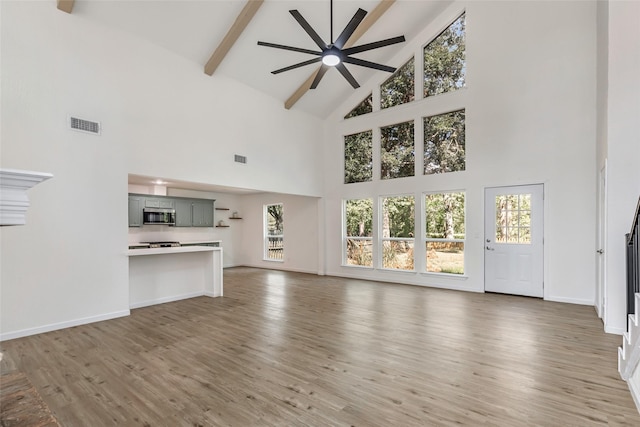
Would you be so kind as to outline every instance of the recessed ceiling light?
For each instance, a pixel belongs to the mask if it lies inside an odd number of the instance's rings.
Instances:
[[[159,179],[152,182],[155,183],[153,184],[160,185],[166,184],[168,183],[163,181]]]

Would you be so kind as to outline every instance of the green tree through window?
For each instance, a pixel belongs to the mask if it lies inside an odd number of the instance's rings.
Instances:
[[[442,173],[465,170],[466,165],[465,154],[465,109],[452,112],[424,118],[424,174],[431,174]]]
[[[414,123],[412,121],[381,128],[381,179],[390,179],[404,177],[414,176],[415,149],[414,148]]]
[[[381,108],[383,109],[410,102],[415,99],[415,66],[413,57],[401,67],[397,69],[393,75],[380,86],[381,96]]]
[[[463,14],[424,48],[424,98],[446,92],[453,91],[465,86],[466,69],[465,48],[465,14]]]
[[[350,118],[369,113],[373,112],[373,105],[372,94],[371,94],[359,104],[347,114],[344,118],[346,119]]]
[[[372,165],[373,161],[372,154],[372,131],[365,131],[365,132],[344,136],[345,184],[350,183],[364,182],[372,180]]]

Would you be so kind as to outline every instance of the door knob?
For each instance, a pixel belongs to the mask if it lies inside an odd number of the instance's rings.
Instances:
[[[492,251],[496,250],[495,249],[488,246],[486,246],[486,249]]]
[[[604,250],[602,249],[600,249],[598,250],[597,251],[598,254],[603,254],[604,252]]]

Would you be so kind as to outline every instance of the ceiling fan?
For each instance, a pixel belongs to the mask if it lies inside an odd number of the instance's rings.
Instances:
[[[333,39],[333,0],[330,0],[330,43],[325,43],[323,40],[297,10],[289,10],[290,13],[308,34],[321,50],[319,51],[259,41],[258,45],[315,55],[315,58],[273,71],[272,74],[277,74],[315,63],[323,62],[310,87],[314,90],[330,67],[335,67],[351,85],[354,88],[358,88],[359,84],[344,64],[347,63],[393,73],[396,68],[352,57],[351,55],[362,52],[404,42],[405,36],[399,36],[375,42],[347,48],[343,46],[355,31],[368,12],[359,8],[352,18],[335,41]]]

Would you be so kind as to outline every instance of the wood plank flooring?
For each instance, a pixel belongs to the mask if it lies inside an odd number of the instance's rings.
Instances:
[[[617,373],[617,350],[622,338],[605,334],[593,308],[512,296],[469,293],[248,268],[225,269],[225,298],[202,297],[133,310],[131,316],[0,343],[5,358],[1,364],[2,371],[22,371],[27,375],[62,426],[448,426],[452,425],[533,426],[589,426],[612,425],[640,426],[640,418],[626,384]]]

